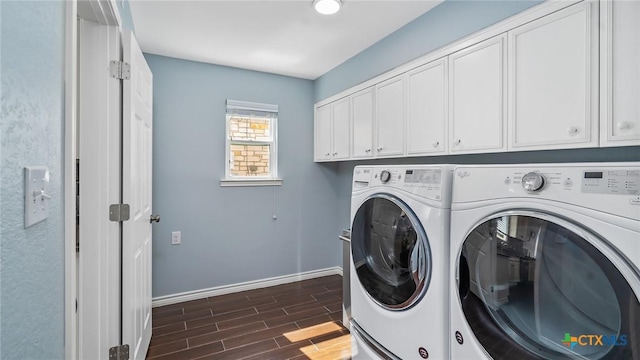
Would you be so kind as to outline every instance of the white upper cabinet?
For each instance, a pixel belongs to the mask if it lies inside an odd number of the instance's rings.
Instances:
[[[352,152],[353,158],[368,158],[373,157],[373,140],[374,118],[375,107],[374,100],[374,88],[371,87],[360,91],[351,96],[353,115],[352,121],[353,125],[352,132]]]
[[[407,147],[407,155],[413,156],[424,155],[437,155],[445,153],[447,148],[447,68],[446,57],[422,66],[408,73],[407,78],[407,133],[406,137]]]
[[[315,159],[319,161],[502,152],[616,146],[640,146],[640,0],[586,0],[582,1],[547,1],[477,33],[367,81],[317,104]]]
[[[601,146],[611,146],[640,145],[640,1],[601,1],[601,59],[600,134]]]
[[[315,161],[345,160],[350,158],[351,120],[350,98],[346,97],[337,101],[317,108],[315,118]]]
[[[381,83],[376,86],[376,152],[377,157],[404,155],[404,123],[405,101],[404,76],[398,76]]]
[[[505,54],[504,50],[505,36],[500,35],[464,49],[449,56],[449,127],[450,131],[449,142],[450,153],[464,153],[493,152],[505,149],[505,134],[503,130],[505,113]]]
[[[332,144],[332,104],[328,104],[317,108],[315,116],[315,161],[322,161],[331,160]]]
[[[598,33],[596,3],[586,1],[534,21],[508,32],[508,66],[509,89],[508,110],[509,150],[553,149],[562,148],[594,147],[598,145],[597,127],[598,91]]]
[[[350,145],[351,115],[350,98],[348,97],[337,101],[333,105],[333,129],[332,133],[333,141],[332,152],[332,158],[336,160],[348,159],[350,156]]]

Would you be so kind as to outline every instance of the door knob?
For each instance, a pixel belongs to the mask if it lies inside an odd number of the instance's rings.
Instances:
[[[151,215],[150,219],[150,223],[157,222],[155,223],[160,222],[160,215]]]

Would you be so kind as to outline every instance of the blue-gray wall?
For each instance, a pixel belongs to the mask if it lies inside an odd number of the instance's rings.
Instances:
[[[527,0],[496,1],[478,0],[447,0],[411,22],[317,79],[314,85],[314,102],[324,99],[365,81],[430,52],[453,42],[542,2]]]
[[[337,201],[336,164],[320,165],[313,163],[313,81],[146,54],[146,58],[154,75],[154,122],[153,209],[163,218],[153,229],[153,297],[338,266],[340,262],[340,245],[337,239],[335,208]],[[278,132],[278,166],[283,185],[274,187],[220,187],[219,182],[225,175],[225,99],[266,103],[279,105]],[[171,245],[171,231],[182,231],[182,245]]]
[[[65,3],[61,1],[0,1],[1,67],[1,170],[0,281],[2,291],[0,295],[0,359],[64,359],[64,254],[63,213],[63,112]],[[49,167],[51,174],[50,193],[52,197],[49,218],[27,229],[23,226],[23,169],[24,165],[44,165]]]

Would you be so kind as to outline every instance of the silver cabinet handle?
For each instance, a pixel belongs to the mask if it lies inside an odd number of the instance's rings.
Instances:
[[[629,122],[624,121],[622,122],[618,122],[616,126],[617,126],[618,129],[623,131],[628,130],[632,128],[632,124]]]
[[[151,215],[150,219],[150,223],[156,222],[156,223],[160,222],[160,215]]]
[[[461,143],[461,139],[457,139],[454,144],[455,146],[459,146]]]
[[[383,148],[383,147],[380,147],[376,149],[378,150],[376,151],[381,152]]]
[[[326,153],[325,156],[330,156],[330,153]]]
[[[568,129],[568,133],[571,135],[575,135],[578,134],[579,130],[577,127],[573,127],[573,126]]]
[[[433,147],[436,148],[440,147],[439,146],[439,141],[435,141],[437,142],[433,143]]]
[[[365,153],[367,153],[371,152],[371,149],[367,149],[366,148]]]
[[[335,152],[334,151],[333,156],[335,156],[339,153]]]

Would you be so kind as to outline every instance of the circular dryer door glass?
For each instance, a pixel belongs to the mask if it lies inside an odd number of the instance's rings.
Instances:
[[[465,239],[459,259],[459,295],[466,320],[484,349],[495,359],[534,358],[559,359],[564,358],[599,359],[635,359],[639,357],[640,333],[640,305],[635,294],[616,266],[629,266],[620,256],[610,259],[596,248],[609,249],[605,241],[572,223],[543,214],[511,213],[498,215],[478,225]]]
[[[431,257],[426,234],[414,213],[400,200],[389,195],[380,194],[366,200],[359,208],[353,220],[351,238],[352,253],[354,265],[360,283],[375,302],[386,309],[395,310],[407,309],[419,301],[426,290],[430,279]]]

